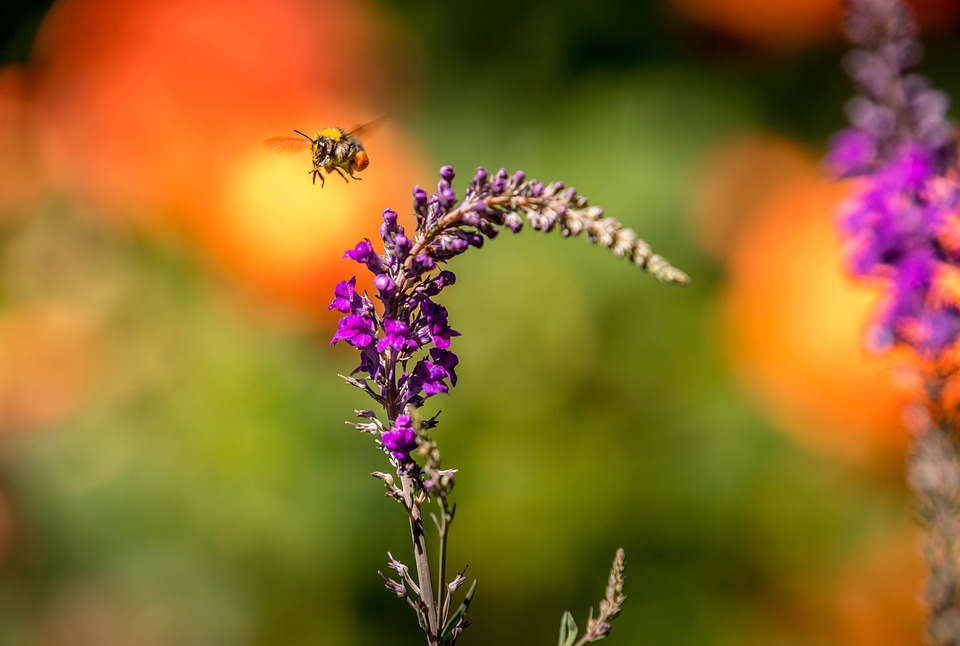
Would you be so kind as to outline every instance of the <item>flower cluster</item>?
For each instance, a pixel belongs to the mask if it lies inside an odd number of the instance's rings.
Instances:
[[[852,127],[833,136],[827,161],[839,177],[861,177],[861,184],[841,215],[840,228],[849,245],[850,270],[855,276],[884,278],[891,284],[886,302],[872,328],[868,343],[877,350],[897,344],[908,345],[925,357],[933,357],[956,340],[960,331],[960,308],[945,286],[951,282],[960,262],[960,244],[950,232],[955,226],[960,187],[957,181],[955,129],[945,116],[949,101],[945,94],[931,87],[926,78],[907,71],[919,61],[921,49],[915,37],[915,23],[900,0],[850,0],[846,29],[849,38],[857,47],[846,57],[846,68],[861,92],[845,106]]]
[[[449,325],[447,310],[435,300],[442,290],[456,282],[455,274],[438,266],[498,235],[502,226],[515,233],[523,228],[525,219],[533,229],[548,232],[557,229],[563,236],[585,235],[590,242],[602,244],[664,282],[683,285],[689,282],[687,275],[656,254],[633,232],[560,182],[548,184],[526,179],[522,171],[511,175],[502,169],[492,176],[479,167],[463,198],[459,200],[452,186],[455,171],[447,165],[441,169],[437,191],[430,195],[419,186],[413,190],[416,231],[410,236],[399,223],[397,212],[385,209],[380,234],[384,252],[378,253],[368,238],[344,254],[371,272],[378,306],[370,296],[357,294],[355,277],[337,284],[330,308],[343,312],[331,344],[343,341],[360,351],[360,363],[347,380],[368,392],[385,410],[389,423],[380,428],[380,443],[401,467],[413,463],[410,454],[417,446],[417,437],[406,411],[420,407],[428,397],[446,392],[457,383],[457,357],[450,349],[452,338],[460,334]]]

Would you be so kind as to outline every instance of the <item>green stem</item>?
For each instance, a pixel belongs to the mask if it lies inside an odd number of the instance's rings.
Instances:
[[[428,646],[439,646],[439,618],[434,594],[421,511],[419,504],[415,499],[415,485],[412,478],[408,475],[402,473],[401,478],[404,500],[408,510],[414,554],[417,572],[420,599],[424,606],[424,612],[425,630]]]
[[[445,584],[446,570],[446,561],[448,529],[448,516],[442,508],[442,518],[439,531],[438,569],[437,586],[437,594],[438,608],[442,608],[441,624],[446,621],[446,610],[449,606],[448,600],[445,599],[446,595],[444,588]]]

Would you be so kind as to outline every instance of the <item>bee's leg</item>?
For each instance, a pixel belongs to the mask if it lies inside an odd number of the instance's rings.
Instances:
[[[346,181],[344,182],[349,183],[349,181],[342,171],[341,171],[339,167],[333,166],[332,169],[337,171],[336,172]],[[350,177],[353,177],[352,173]]]
[[[316,180],[319,175],[321,182],[321,188],[323,188],[325,183],[324,179],[319,169],[315,168],[314,170],[308,172],[313,174],[313,184],[315,185]]]

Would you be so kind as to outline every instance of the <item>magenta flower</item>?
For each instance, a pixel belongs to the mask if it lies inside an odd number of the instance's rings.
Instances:
[[[399,463],[406,463],[411,461],[410,453],[417,448],[416,435],[411,423],[411,416],[404,414],[400,414],[397,418],[392,429],[381,434],[381,440],[384,446]]]
[[[374,323],[367,317],[360,313],[351,313],[339,320],[338,329],[330,343],[332,345],[342,340],[359,349],[363,349],[372,344],[374,339],[375,329]]]
[[[334,292],[335,296],[328,309],[335,309],[344,313],[349,313],[360,308],[362,304],[361,298],[355,291],[356,278],[355,277],[347,281],[341,281],[336,284]]]

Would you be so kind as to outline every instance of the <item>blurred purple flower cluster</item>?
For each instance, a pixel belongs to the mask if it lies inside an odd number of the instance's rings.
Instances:
[[[903,343],[930,359],[955,342],[960,332],[960,309],[942,286],[960,264],[960,248],[949,232],[955,226],[960,187],[957,180],[955,128],[945,115],[950,99],[921,76],[907,71],[921,59],[921,46],[915,36],[915,22],[900,0],[849,0],[846,33],[856,48],[848,54],[844,66],[859,88],[859,95],[848,102],[846,111],[851,127],[834,135],[826,161],[840,178],[861,177],[853,197],[845,206],[839,224],[849,246],[849,270],[858,277],[880,277],[890,282],[886,303],[869,332],[868,344],[878,351]]]

